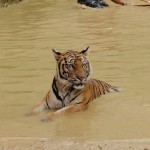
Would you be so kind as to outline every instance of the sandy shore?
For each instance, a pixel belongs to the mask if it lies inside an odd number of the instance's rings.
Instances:
[[[0,150],[150,150],[150,139],[126,140],[109,140],[101,141],[89,142],[91,141],[84,142],[80,142],[68,140],[66,141],[60,140],[62,141],[57,141],[52,139],[42,138],[21,137],[10,138],[1,137],[0,140]]]

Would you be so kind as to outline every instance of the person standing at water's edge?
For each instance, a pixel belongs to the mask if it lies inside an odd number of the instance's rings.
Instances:
[[[99,8],[108,7],[109,5],[105,2],[102,0],[78,0],[77,2],[80,4],[95,8]],[[123,0],[110,0],[113,2],[117,4],[124,5],[128,5],[128,4],[125,0],[121,1]]]

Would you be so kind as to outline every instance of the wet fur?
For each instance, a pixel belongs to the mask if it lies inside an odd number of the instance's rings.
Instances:
[[[53,119],[57,116],[74,112],[76,112],[84,110],[89,107],[90,102],[104,94],[114,91],[115,92],[119,92],[118,88],[106,83],[106,82],[91,78],[91,67],[86,57],[87,56],[88,48],[80,52],[74,51],[68,51],[64,53],[56,52],[54,49],[53,51],[57,64],[56,70],[56,74],[53,79],[52,85],[50,89],[44,98],[37,105],[32,112],[31,115],[34,115],[45,110],[46,109],[51,109],[55,108],[59,110],[56,111],[48,114],[42,118],[42,121],[48,121]]]

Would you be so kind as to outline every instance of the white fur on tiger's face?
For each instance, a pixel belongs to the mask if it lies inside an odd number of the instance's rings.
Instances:
[[[56,74],[58,78],[61,82],[66,84],[76,89],[80,89],[84,88],[85,85],[90,78],[91,72],[91,70],[89,62],[86,57],[88,48],[87,49],[80,52],[72,51],[70,50],[64,53],[56,52],[54,49],[53,51],[55,58],[57,62],[57,69]]]

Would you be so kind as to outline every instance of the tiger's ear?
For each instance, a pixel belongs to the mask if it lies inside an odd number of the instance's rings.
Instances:
[[[57,62],[60,58],[61,54],[62,53],[55,51],[53,48],[52,50],[53,54]]]
[[[88,55],[89,45],[88,47],[80,52],[80,53],[85,55],[86,57]]]

